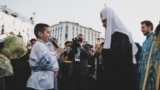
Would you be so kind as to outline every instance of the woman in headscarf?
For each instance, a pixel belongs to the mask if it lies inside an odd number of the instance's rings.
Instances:
[[[104,82],[105,82],[103,86],[104,90],[136,90],[136,89],[135,82],[136,84],[135,74],[133,66],[134,63],[136,63],[135,59],[135,55],[138,49],[137,48],[134,42],[131,34],[125,26],[114,12],[111,8],[107,7],[105,7],[100,13],[101,19],[103,26],[105,29],[105,37],[104,46],[102,52],[103,61],[104,67]]]

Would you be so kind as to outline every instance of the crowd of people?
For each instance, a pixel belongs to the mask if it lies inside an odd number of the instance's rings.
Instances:
[[[13,75],[3,76],[5,77],[0,77],[0,89],[3,90],[159,90],[160,88],[160,24],[158,24],[155,30],[151,21],[147,20],[141,21],[141,30],[146,39],[141,46],[139,43],[134,41],[132,37],[132,33],[128,30],[113,10],[109,7],[106,7],[101,10],[100,15],[103,27],[105,28],[105,38],[104,42],[95,45],[91,45],[85,40],[85,36],[82,34],[77,34],[79,35],[71,40],[73,41],[66,41],[63,48],[58,46],[56,41],[49,37],[51,36],[50,26],[44,23],[39,23],[35,25],[34,32],[36,38],[31,39],[28,45],[26,54],[20,57],[15,57],[10,60],[11,64],[13,68]],[[1,52],[0,54],[0,58],[5,57]],[[1,73],[1,65],[0,67],[0,75]],[[14,37],[19,37],[18,35]],[[3,46],[2,43],[1,50]]]

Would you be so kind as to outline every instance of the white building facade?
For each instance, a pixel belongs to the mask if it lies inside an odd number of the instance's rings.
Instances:
[[[30,40],[28,39],[31,39],[34,33],[33,32],[33,28],[34,26],[33,21],[18,13],[6,7],[8,6],[5,5],[0,5],[0,30],[1,30],[0,34],[4,34],[8,35],[11,31],[12,32],[16,35],[20,35],[23,36],[23,39],[26,44],[28,44],[26,43]]]
[[[58,43],[58,44],[60,47],[64,47],[64,43],[67,41],[72,41],[73,38],[77,37],[78,34],[83,34],[85,37],[85,41],[86,41],[91,45],[95,46],[97,42],[96,42],[98,37],[99,39],[100,37],[101,32],[100,32],[96,30],[91,29],[93,28],[84,27],[86,26],[79,25],[79,23],[70,22],[68,21],[63,21],[65,22],[60,22],[57,24],[51,26],[51,37],[53,37],[57,39]]]

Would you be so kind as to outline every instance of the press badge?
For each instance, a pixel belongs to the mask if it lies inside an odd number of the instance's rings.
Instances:
[[[79,57],[76,53],[75,57],[75,61],[81,62],[80,61],[80,55]]]
[[[80,49],[79,48],[77,49],[78,53],[76,54],[75,55],[75,61],[81,62],[80,61]]]

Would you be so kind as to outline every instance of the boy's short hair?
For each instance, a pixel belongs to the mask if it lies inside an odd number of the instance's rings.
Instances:
[[[47,24],[41,23],[40,23],[36,24],[36,25],[34,29],[34,33],[37,38],[39,37],[38,34],[38,32],[42,32],[43,33],[44,32],[46,27],[51,27]]]

